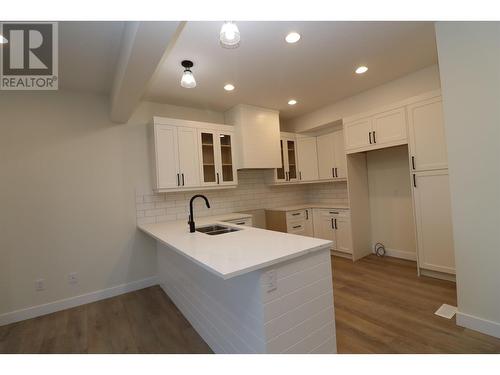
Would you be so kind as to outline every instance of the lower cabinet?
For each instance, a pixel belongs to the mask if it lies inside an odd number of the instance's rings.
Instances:
[[[417,238],[417,247],[418,263],[420,268],[426,270],[442,272],[451,274],[455,273],[454,245],[453,243],[451,209],[449,186],[449,178],[447,169],[439,170],[419,172],[414,172],[412,175],[414,207]]]
[[[232,220],[228,220],[224,222],[235,224],[238,225],[249,226],[253,226],[253,221],[251,217],[246,217],[237,219]]]
[[[314,237],[329,240],[333,242],[332,250],[352,254],[352,241],[350,219],[349,211],[344,211],[328,209],[313,209],[314,233]]]
[[[300,235],[314,237],[312,209],[304,209],[291,211],[273,210],[266,210],[266,223],[267,229]]]

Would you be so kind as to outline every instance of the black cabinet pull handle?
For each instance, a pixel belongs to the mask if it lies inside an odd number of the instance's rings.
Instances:
[[[182,175],[182,185],[184,186],[185,185],[184,174],[185,173],[180,174]]]
[[[412,163],[412,169],[415,170],[415,157],[413,156],[411,157]]]
[[[177,175],[177,186],[180,186],[180,177],[178,172]]]
[[[337,224],[337,222],[336,218],[334,219],[335,229],[338,229]]]
[[[373,143],[376,143],[376,133],[377,132],[373,131]]]
[[[299,179],[302,180],[301,171],[299,171]]]
[[[330,214],[339,214],[339,212],[329,211]]]
[[[301,225],[296,225],[298,226],[293,226],[294,229],[301,228]]]
[[[416,188],[417,187],[416,182],[416,176],[417,175],[413,174],[413,186]]]
[[[332,168],[332,177],[335,177],[335,168]]]
[[[339,178],[338,177],[338,169],[339,168],[335,167],[335,177]]]
[[[296,216],[301,214],[300,213],[293,213],[292,216]]]
[[[370,131],[369,134],[369,143],[372,144],[371,133]]]
[[[244,225],[246,223],[244,222],[238,222],[234,224],[240,225]]]
[[[334,220],[332,217],[331,221],[331,225],[332,229],[335,229],[334,224]]]
[[[289,181],[289,172],[285,172],[285,180],[288,181]]]
[[[219,181],[219,173],[218,172],[216,173],[217,179],[217,184],[221,183]]]
[[[308,220],[308,210],[304,211],[306,212],[306,220]]]

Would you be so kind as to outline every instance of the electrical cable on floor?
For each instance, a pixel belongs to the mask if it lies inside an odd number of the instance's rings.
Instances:
[[[383,244],[378,242],[379,243],[376,243],[374,247],[374,251],[376,255],[381,257],[385,256],[386,252],[385,247]]]

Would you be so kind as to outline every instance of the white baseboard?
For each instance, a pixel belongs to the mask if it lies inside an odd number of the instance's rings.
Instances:
[[[408,252],[395,249],[386,248],[386,255],[392,257],[409,260],[415,261],[417,260],[416,255],[416,253]],[[375,253],[374,250],[373,253]]]
[[[116,286],[109,288],[88,293],[77,296],[59,300],[52,302],[6,313],[0,315],[0,326],[44,315],[63,310],[101,300],[148,287],[159,284],[156,276],[152,277]]]
[[[474,330],[494,337],[500,338],[500,323],[484,319],[464,313],[458,312],[456,314],[456,324],[460,326]]]

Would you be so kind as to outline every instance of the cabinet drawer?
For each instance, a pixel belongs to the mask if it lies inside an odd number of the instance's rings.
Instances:
[[[252,218],[241,218],[243,219],[238,219],[226,221],[226,222],[238,225],[251,226],[253,226]]]
[[[288,224],[287,227],[287,232],[293,234],[302,234],[306,231],[305,222],[297,221],[298,222],[293,222]]]
[[[297,210],[295,211],[290,211],[286,213],[286,216],[287,222],[301,219],[305,220],[306,218],[306,210]]]

